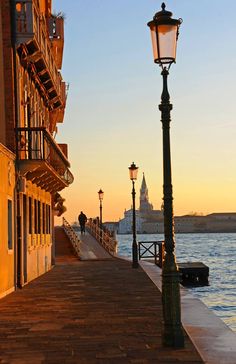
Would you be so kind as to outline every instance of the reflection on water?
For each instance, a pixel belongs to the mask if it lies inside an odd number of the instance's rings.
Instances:
[[[190,288],[191,292],[197,297],[201,299],[208,307],[214,311],[216,315],[220,316],[224,321],[232,330],[236,331],[236,264],[235,260],[236,252],[236,234],[225,234],[176,234],[176,254],[178,262],[196,261],[200,261],[209,267],[210,271],[209,281],[210,285],[203,287],[196,287]],[[132,235],[117,235],[117,239],[119,243],[118,248],[119,255],[131,256],[132,239]],[[150,241],[163,240],[163,234],[147,234],[137,236],[137,241]]]

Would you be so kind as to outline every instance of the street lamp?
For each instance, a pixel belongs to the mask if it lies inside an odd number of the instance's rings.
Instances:
[[[136,196],[135,187],[135,181],[137,178],[138,168],[133,162],[129,168],[130,178],[132,182],[132,191],[133,211],[133,234],[132,253],[132,266],[133,268],[137,268],[139,267],[138,260],[138,248],[136,238],[136,219],[135,200],[135,194]]]
[[[179,284],[179,273],[176,261],[175,254],[174,223],[173,218],[173,198],[172,189],[171,166],[170,141],[170,135],[169,131],[170,125],[170,112],[172,109],[172,104],[170,104],[170,98],[167,85],[168,72],[172,63],[175,62],[177,41],[181,19],[171,19],[172,13],[165,10],[165,4],[162,2],[162,10],[156,13],[151,21],[147,24],[150,28],[154,58],[154,62],[158,64],[162,67],[163,87],[159,109],[161,112],[161,119],[163,131],[163,190],[164,212],[164,244],[165,254],[162,271],[162,297],[164,324],[163,339],[163,344],[166,346],[179,348],[184,346],[184,337],[181,322],[180,289]]]
[[[102,202],[104,194],[104,192],[100,189],[98,192],[99,199],[100,203],[100,228],[102,228]]]

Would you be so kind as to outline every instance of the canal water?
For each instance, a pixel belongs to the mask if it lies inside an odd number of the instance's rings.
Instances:
[[[210,271],[209,282],[209,286],[189,288],[194,296],[200,299],[233,330],[236,332],[236,234],[210,233],[212,234],[176,234],[175,238],[176,242],[176,252],[177,262],[190,262],[199,261],[208,266]],[[132,241],[132,235],[117,235],[118,245],[118,254],[131,257]],[[163,240],[163,234],[147,234],[143,235],[137,235],[137,241],[158,241]]]

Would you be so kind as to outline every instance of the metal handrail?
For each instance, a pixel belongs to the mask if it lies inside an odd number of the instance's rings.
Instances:
[[[78,258],[80,258],[80,240],[78,237],[78,236],[74,230],[65,218],[63,216],[63,225],[62,223],[63,228],[71,243]]]
[[[138,242],[138,247],[139,259],[146,258],[154,258],[155,262],[155,264],[159,266],[160,267],[162,267],[162,265],[164,254],[164,242],[162,241],[141,241],[143,242]]]
[[[16,129],[17,139],[17,160],[43,160],[50,164],[53,168],[59,175],[67,184],[71,184],[73,182],[74,178],[72,174],[68,168],[70,164],[66,157],[52,136],[49,132],[46,127],[20,127]]]
[[[115,238],[109,235],[109,233],[100,228],[100,227],[96,220],[96,224],[91,218],[87,221],[86,227],[89,232],[102,246],[106,251],[112,255],[113,255],[117,253],[117,248],[118,244]]]

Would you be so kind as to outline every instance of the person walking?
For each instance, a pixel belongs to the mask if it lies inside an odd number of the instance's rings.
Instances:
[[[85,214],[81,211],[81,212],[78,217],[79,222],[80,226],[81,234],[83,234],[84,233],[85,235],[85,225],[87,221],[87,218]]]

